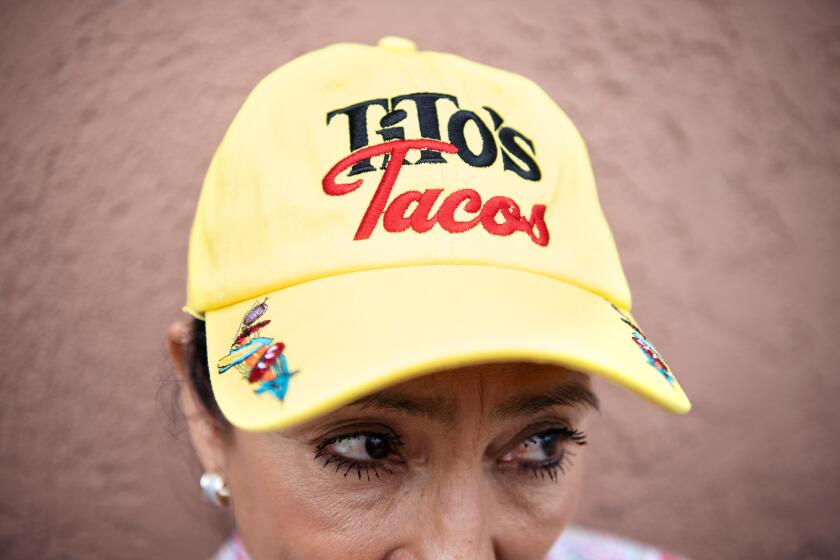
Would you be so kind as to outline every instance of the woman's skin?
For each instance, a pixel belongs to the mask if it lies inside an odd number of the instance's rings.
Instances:
[[[572,515],[579,492],[584,465],[586,417],[598,405],[586,375],[551,366],[525,363],[494,363],[448,370],[397,384],[309,422],[279,431],[256,433],[220,425],[208,415],[189,389],[181,392],[181,403],[188,418],[193,443],[205,471],[222,473],[230,489],[232,510],[246,547],[255,560],[338,559],[374,560],[457,559],[542,559]],[[179,322],[169,332],[169,348],[181,381],[187,381],[185,342],[190,326]]]

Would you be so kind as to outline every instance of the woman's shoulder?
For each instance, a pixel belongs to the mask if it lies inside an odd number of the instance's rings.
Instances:
[[[651,546],[642,544],[632,540],[599,531],[578,526],[569,526],[557,540],[545,560],[688,560],[683,556],[672,554]]]
[[[251,560],[245,549],[242,541],[238,534],[234,533],[231,537],[228,538],[222,546],[210,560]]]
[[[668,553],[654,547],[641,544],[637,542],[598,531],[577,526],[571,526],[566,529],[551,549],[545,560],[688,560],[684,557]],[[238,534],[234,533],[221,547],[212,560],[251,560]]]

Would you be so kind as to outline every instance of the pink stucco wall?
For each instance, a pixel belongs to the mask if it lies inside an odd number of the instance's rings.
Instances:
[[[202,558],[221,540],[227,522],[199,501],[196,470],[182,434],[171,437],[158,397],[169,392],[162,335],[183,304],[186,239],[200,183],[215,146],[250,88],[268,71],[306,51],[340,39],[371,43],[386,34],[407,35],[427,49],[451,51],[527,75],[542,84],[578,124],[589,145],[605,211],[614,230],[635,297],[636,315],[674,367],[696,408],[689,417],[673,418],[622,391],[604,386],[605,411],[591,438],[591,461],[579,521],[708,559],[840,558],[840,373],[838,369],[840,225],[840,7],[836,1],[755,1],[430,2],[182,2],[0,1],[0,492],[0,555],[4,558]]]

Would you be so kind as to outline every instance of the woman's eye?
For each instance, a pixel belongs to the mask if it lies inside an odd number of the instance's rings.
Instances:
[[[393,473],[392,467],[398,466],[402,461],[396,449],[403,444],[398,436],[386,433],[359,432],[330,438],[320,443],[316,448],[315,459],[322,463],[322,468],[332,467],[335,472],[346,476],[355,471],[360,480],[363,476],[369,480],[380,477],[380,471],[390,474]]]
[[[562,474],[574,454],[569,448],[569,444],[584,445],[586,442],[584,433],[566,428],[553,428],[528,437],[507,453],[499,460],[500,464],[517,466],[521,469],[529,471],[537,478],[548,478],[556,482],[558,478],[558,471]]]
[[[503,457],[502,461],[512,461],[536,463],[545,461],[556,457],[558,449],[558,434],[537,434],[525,440]]]
[[[348,459],[363,461],[378,460],[387,458],[392,453],[391,443],[387,438],[380,434],[359,434],[334,442],[330,447],[330,451],[338,454]]]

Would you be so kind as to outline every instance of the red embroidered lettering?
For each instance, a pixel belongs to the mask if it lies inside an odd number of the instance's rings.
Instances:
[[[485,230],[492,234],[502,236],[507,236],[520,229],[520,225],[519,208],[515,201],[507,197],[501,196],[494,196],[487,201],[482,209],[481,218],[481,223]],[[501,211],[505,220],[503,223],[499,224],[494,217]]]
[[[411,220],[404,215],[407,208],[413,202],[418,202],[424,194],[419,191],[411,190],[397,196],[388,206],[383,217],[383,225],[387,232],[399,232],[407,230],[411,224]]]
[[[423,194],[418,204],[418,206],[411,215],[411,226],[413,230],[419,233],[423,233],[430,230],[435,224],[437,220],[435,216],[430,216],[431,210],[440,195],[444,189],[426,189]]]
[[[481,198],[479,193],[472,189],[459,189],[451,194],[445,199],[438,212],[436,217],[438,222],[445,230],[451,233],[459,233],[467,231],[473,228],[479,222],[480,216],[466,222],[460,222],[455,220],[454,215],[455,211],[462,201],[467,200],[464,210],[473,213],[478,213],[481,209]]]
[[[434,217],[428,214],[444,189],[411,190],[401,194],[388,204],[392,191],[409,150],[434,150],[447,153],[456,153],[459,149],[451,144],[430,139],[396,140],[360,149],[335,164],[323,178],[322,187],[326,195],[341,196],[357,190],[363,183],[363,178],[349,183],[336,182],[338,175],[355,164],[375,156],[388,154],[388,161],[385,170],[357,229],[354,240],[368,239],[375,228],[380,216],[383,216],[383,228],[389,232],[402,232],[410,228],[419,233],[427,232],[438,222],[445,231],[459,233],[468,231],[480,223],[487,232],[499,236],[507,236],[517,231],[526,232],[535,244],[542,246],[548,245],[549,236],[544,217],[545,205],[539,204],[533,206],[530,220],[521,216],[519,205],[512,199],[504,196],[493,196],[482,206],[481,196],[475,189],[459,189],[447,195]],[[462,205],[465,212],[478,215],[469,220],[461,221],[455,219],[455,212]],[[417,203],[416,207],[406,216],[411,203]],[[500,213],[504,221],[500,223],[495,220]]]
[[[542,204],[538,204],[533,206],[530,220],[523,219],[528,226],[526,230],[533,241],[538,245],[543,246],[547,246],[549,241],[549,233],[544,218],[546,206]],[[536,235],[533,231],[536,230]]]

